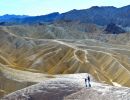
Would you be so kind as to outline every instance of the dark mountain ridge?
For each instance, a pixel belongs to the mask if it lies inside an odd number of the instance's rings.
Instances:
[[[55,12],[47,15],[35,16],[33,16],[27,17],[22,20],[22,23],[31,23],[29,24],[33,23],[31,24],[38,23],[51,22],[53,22],[54,21],[56,17],[60,15],[58,12]]]
[[[102,7],[95,6],[88,9],[80,10],[72,10],[68,12],[62,14],[56,19],[59,20],[71,20],[73,21],[78,20],[84,23],[92,23],[100,25],[104,25],[102,26],[109,24],[109,23],[113,23],[124,26],[124,27],[126,26],[130,26],[130,13],[129,15],[130,10],[130,6],[126,6],[121,8],[112,7],[114,6]]]
[[[105,26],[111,23],[116,23],[114,24],[120,25],[124,27],[130,27],[130,5],[127,6],[123,6],[125,7],[118,8],[111,6],[104,6],[98,7],[100,6],[94,6],[88,9],[78,10],[75,9],[65,13],[60,14],[57,12],[46,15],[36,16],[27,16],[11,15],[13,16],[9,15],[0,16],[0,22],[4,22],[8,23],[10,22],[18,24],[29,24],[44,23],[48,23],[58,21],[80,21],[82,23],[90,23],[99,25],[104,26]]]

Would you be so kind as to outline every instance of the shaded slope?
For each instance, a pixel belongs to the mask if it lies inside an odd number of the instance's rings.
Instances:
[[[105,30],[107,33],[111,33],[116,34],[125,33],[125,30],[113,23],[109,24],[108,24]]]

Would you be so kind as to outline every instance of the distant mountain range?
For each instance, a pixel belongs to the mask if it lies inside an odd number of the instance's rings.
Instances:
[[[18,15],[7,15],[9,14],[1,16],[0,17],[0,25],[6,25],[11,24],[9,25],[14,24],[31,24],[42,23],[53,22],[54,21],[56,17],[60,15],[57,11],[56,13],[52,13],[47,15],[35,16],[28,16],[22,15],[24,16]]]
[[[58,21],[79,21],[83,23],[91,23],[103,26],[112,23],[120,25],[124,27],[129,27],[130,25],[130,5],[124,7],[118,8],[111,6],[104,6],[102,7],[94,6],[88,9],[78,10],[75,9],[68,12],[64,13],[61,14],[57,12],[46,15],[36,16],[28,16],[12,15],[8,15],[0,16],[0,24],[14,23],[17,24],[27,24],[44,23],[48,23]]]
[[[58,18],[58,20],[74,20],[72,21],[78,20],[85,23],[92,23],[100,25],[105,25],[111,23],[113,23],[124,26],[130,26],[130,5],[128,6],[126,6],[121,8],[117,8],[112,6],[106,7],[101,7],[95,6],[88,9],[82,10],[74,10],[61,14]]]

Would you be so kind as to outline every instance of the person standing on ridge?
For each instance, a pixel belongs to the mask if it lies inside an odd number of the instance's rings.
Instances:
[[[86,79],[85,77],[85,83],[86,87],[91,87],[90,80],[90,76],[88,75]]]
[[[90,81],[90,77],[89,74],[87,78],[88,82],[88,86],[91,87]]]
[[[85,78],[85,84],[87,88],[87,78]]]

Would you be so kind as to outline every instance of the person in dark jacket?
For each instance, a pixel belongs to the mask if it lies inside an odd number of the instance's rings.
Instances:
[[[87,88],[87,78],[85,78],[85,84]]]
[[[90,81],[90,77],[89,74],[87,78],[88,82],[88,86],[91,87]]]

